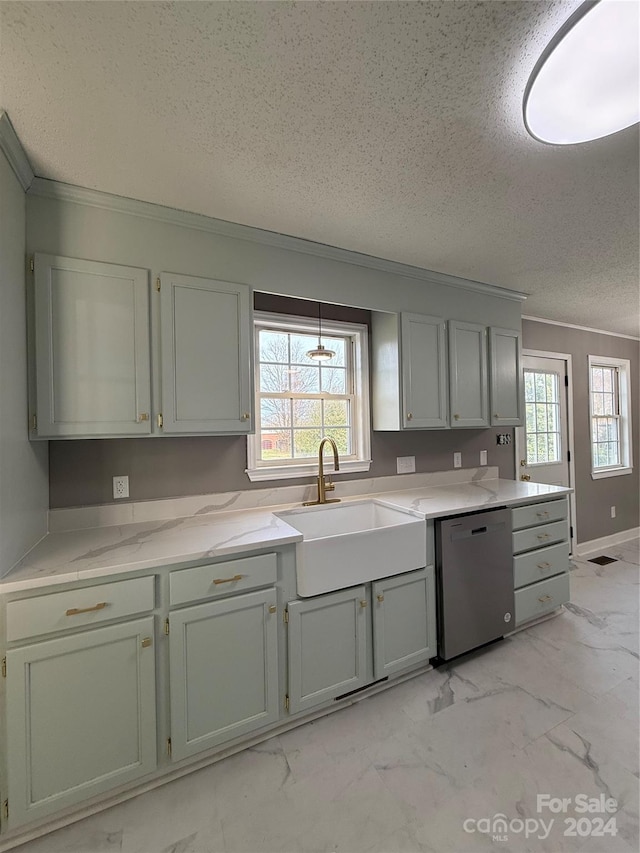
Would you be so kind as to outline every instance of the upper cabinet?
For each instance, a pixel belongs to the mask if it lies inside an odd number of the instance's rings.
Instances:
[[[521,389],[520,332],[503,329],[437,317],[405,313],[398,315],[373,312],[372,317],[373,374],[373,429],[393,431],[412,429],[475,428],[519,425],[521,421]]]
[[[449,325],[449,362],[451,426],[455,428],[482,427],[489,426],[488,410],[487,347],[487,328],[481,325],[450,320]]]
[[[35,419],[30,424],[33,436],[45,438],[85,436],[146,435],[151,431],[150,359],[149,352],[149,298],[148,271],[136,268],[37,254],[34,263],[35,285],[35,346],[36,384]]]
[[[520,333],[515,330],[490,328],[490,380],[491,426],[520,426],[522,414],[522,371],[520,357]]]
[[[252,316],[251,291],[249,286],[180,275],[165,273],[160,276],[161,314],[162,422],[164,433],[249,433],[253,427],[252,336],[251,332]]]
[[[404,313],[400,315],[374,313],[372,317],[373,361],[373,429],[380,430],[422,429],[441,429],[447,427],[447,370],[445,321],[439,317]]]
[[[34,260],[34,326],[35,376],[32,381],[30,436],[34,438],[106,437],[151,435],[153,430],[174,434],[242,434],[253,429],[252,318],[251,290],[249,286],[162,272],[156,297],[160,300],[159,327],[160,359],[152,364],[150,358],[150,335],[151,317],[149,271],[137,268],[37,254]],[[153,387],[161,389],[161,398],[151,405],[152,370],[158,375]]]

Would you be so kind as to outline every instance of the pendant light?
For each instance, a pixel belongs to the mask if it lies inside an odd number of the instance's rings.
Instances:
[[[327,361],[335,356],[335,352],[324,347],[321,342],[322,333],[321,322],[321,303],[318,303],[318,318],[319,322],[318,343],[317,348],[311,350],[306,353],[308,357],[316,361]]]
[[[552,39],[535,66],[526,88],[524,100],[524,122],[529,133],[539,141],[559,145],[576,144],[602,138],[637,123],[640,117],[639,76],[639,6],[637,2],[620,2],[616,0],[587,0],[568,19]]]

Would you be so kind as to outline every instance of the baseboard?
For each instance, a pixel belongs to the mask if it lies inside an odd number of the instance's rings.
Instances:
[[[640,536],[640,527],[636,527],[607,536],[577,544],[575,548],[575,555],[581,556],[617,545]]]

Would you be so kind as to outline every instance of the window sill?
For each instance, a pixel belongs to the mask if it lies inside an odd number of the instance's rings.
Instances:
[[[255,482],[314,477],[318,475],[318,462],[313,462],[300,465],[287,465],[268,467],[263,467],[255,469],[244,469],[251,482]],[[371,464],[371,460],[355,460],[351,461],[340,462],[340,468],[337,474],[345,473],[368,472]],[[325,471],[327,475],[333,474],[333,461],[331,457],[325,457]]]
[[[591,476],[594,480],[616,476],[631,474],[633,470],[632,467],[626,466],[616,468],[606,469],[592,471]]]

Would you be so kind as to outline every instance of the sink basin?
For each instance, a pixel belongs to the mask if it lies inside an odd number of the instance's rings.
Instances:
[[[424,567],[426,563],[426,525],[424,519],[409,511],[392,508],[374,499],[294,509],[275,514],[303,535],[303,541],[296,546],[297,593],[303,598],[360,584]]]

